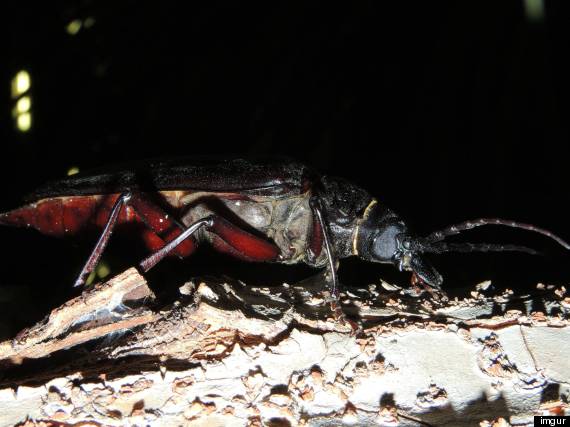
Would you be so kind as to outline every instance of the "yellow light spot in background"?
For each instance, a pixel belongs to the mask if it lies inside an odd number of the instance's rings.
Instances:
[[[96,279],[103,279],[109,275],[110,273],[110,268],[107,263],[103,260],[101,260],[97,266],[94,271],[92,271],[85,282],[85,285],[88,286],[94,283]]]
[[[29,73],[25,70],[20,70],[15,76],[12,80],[12,98],[16,98],[18,97],[30,89],[31,85],[31,79]]]
[[[98,278],[103,279],[109,275],[110,273],[110,268],[106,262],[102,261],[97,265],[96,272]]]
[[[524,0],[524,8],[526,16],[529,21],[535,22],[539,22],[543,21],[545,12],[544,4],[544,0]]]
[[[75,166],[74,166],[70,168],[69,169],[67,172],[67,176],[71,176],[79,173],[79,168]]]
[[[31,107],[31,98],[28,96],[23,96],[17,101],[15,111],[16,109],[16,114],[18,114],[25,113],[29,111]]]
[[[78,19],[76,19],[67,24],[66,29],[67,33],[71,35],[76,35],[80,30],[82,26],[82,21]]]
[[[19,114],[16,119],[17,128],[22,132],[26,132],[29,131],[32,125],[32,118],[30,113],[28,112],[24,112],[26,113]]]
[[[96,277],[96,271],[92,271],[89,275],[85,282],[85,286],[87,286],[91,285],[94,281]]]

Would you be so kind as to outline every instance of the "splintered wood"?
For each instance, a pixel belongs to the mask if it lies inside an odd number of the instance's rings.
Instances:
[[[248,287],[238,282],[189,282],[180,288],[180,296],[169,306],[160,306],[142,276],[132,268],[52,311],[43,322],[0,344],[0,426],[111,425],[197,425],[377,425],[500,426],[532,424],[534,415],[561,415],[569,413],[570,377],[570,301],[565,288],[541,285],[533,295],[515,296],[509,291],[496,295],[489,283],[478,285],[465,300],[438,300],[384,283],[347,291],[342,297],[343,311],[363,328],[357,335],[350,326],[332,319],[320,280],[269,288]]]
[[[16,364],[26,359],[35,359],[47,356],[60,350],[69,348],[99,338],[157,320],[158,316],[146,308],[128,310],[128,304],[154,299],[154,295],[147,285],[145,280],[133,268],[129,270],[105,283],[88,290],[80,297],[75,298],[55,310],[42,322],[29,329],[23,330],[12,341],[0,344],[0,363],[8,361]],[[118,315],[123,310],[129,311],[124,315]]]

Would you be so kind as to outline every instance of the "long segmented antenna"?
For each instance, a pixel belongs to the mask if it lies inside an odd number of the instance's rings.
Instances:
[[[486,225],[499,225],[522,229],[535,232],[546,236],[554,240],[566,249],[570,250],[570,244],[555,234],[545,229],[529,224],[497,218],[479,218],[449,226],[441,230],[432,233],[425,237],[420,239],[422,244],[423,245],[428,247],[433,243],[443,241],[447,236],[455,235],[467,230]]]
[[[507,251],[514,252],[522,252],[534,255],[539,255],[539,252],[533,249],[524,246],[508,244],[503,245],[499,244],[477,243],[458,243],[437,242],[422,246],[422,252],[439,254],[446,252],[461,252],[465,253],[476,252],[503,252]]]

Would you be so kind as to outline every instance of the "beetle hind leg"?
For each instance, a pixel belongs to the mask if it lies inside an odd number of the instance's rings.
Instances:
[[[148,230],[147,239],[147,244],[151,243],[159,248],[163,248],[168,242],[173,240],[183,232],[185,228],[181,225],[165,212],[144,193],[126,191],[120,194],[112,208],[99,239],[82,269],[74,284],[75,287],[83,285],[89,275],[97,265],[102,255],[108,244],[110,238],[117,223],[122,210],[128,205],[136,214],[139,219],[144,223]],[[184,239],[173,252],[180,256],[186,256],[194,250],[196,245],[191,239]]]
[[[87,278],[97,265],[105,249],[112,234],[122,208],[130,201],[132,194],[129,190],[120,194],[112,208],[111,212],[102,232],[100,237],[77,278],[73,286],[78,287],[84,284]]]

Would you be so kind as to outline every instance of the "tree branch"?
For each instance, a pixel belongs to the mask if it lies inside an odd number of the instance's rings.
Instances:
[[[333,421],[346,424],[435,425],[471,425],[500,418],[516,425],[531,422],[533,414],[566,412],[570,382],[570,362],[568,356],[570,301],[563,288],[543,287],[534,294],[515,298],[511,292],[497,295],[484,283],[466,299],[450,301],[437,300],[386,284],[345,292],[342,299],[344,312],[362,325],[363,331],[356,337],[350,326],[332,320],[320,280],[271,288],[250,288],[238,282],[187,282],[172,306],[159,306],[143,277],[132,268],[104,284],[100,284],[53,311],[45,321],[0,344],[0,390],[0,425],[12,425],[27,419],[73,423],[90,420],[107,425],[180,425],[191,421],[239,425],[326,425]]]

